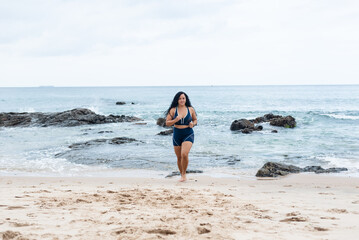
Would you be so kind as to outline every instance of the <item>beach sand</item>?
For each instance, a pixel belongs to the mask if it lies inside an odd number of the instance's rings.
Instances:
[[[359,239],[359,178],[342,177],[308,174],[295,174],[277,179],[216,178],[200,175],[188,175],[189,180],[184,183],[178,182],[178,177],[167,179],[135,178],[91,178],[19,177],[0,177],[0,236],[4,239]]]

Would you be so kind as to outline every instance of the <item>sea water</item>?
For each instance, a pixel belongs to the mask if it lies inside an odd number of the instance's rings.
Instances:
[[[299,166],[319,165],[325,168],[334,167],[345,167],[350,170],[341,174],[359,177],[359,85],[327,85],[323,86],[204,86],[172,87],[45,87],[23,88],[0,88],[0,112],[57,112],[80,108],[87,108],[101,115],[124,115],[142,118],[145,125],[137,125],[133,123],[117,123],[71,127],[0,127],[0,175],[72,176],[143,176],[162,177],[178,169],[172,143],[172,136],[161,136],[156,134],[167,129],[156,125],[156,120],[163,116],[177,91],[186,91],[198,116],[198,124],[195,128],[195,141],[189,155],[189,170],[203,170],[205,174],[216,176],[254,176],[257,170],[266,162],[271,161]],[[230,130],[231,122],[237,119],[252,119],[268,113],[294,116],[298,125],[294,128],[273,127],[268,123],[262,123],[263,130],[247,134]],[[124,137],[135,138],[137,142],[115,145],[105,144],[75,151],[69,149],[69,145],[96,139],[110,139],[116,137]],[[116,101],[125,101],[126,105],[116,105]],[[61,157],[56,154],[67,153]],[[275,129],[279,133],[271,133]]]

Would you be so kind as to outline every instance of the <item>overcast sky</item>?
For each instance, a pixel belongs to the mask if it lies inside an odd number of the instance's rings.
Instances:
[[[359,1],[309,0],[255,0],[249,1],[203,0],[97,0],[31,0],[0,0],[0,87],[9,86],[118,86],[197,85],[319,84],[359,84]]]

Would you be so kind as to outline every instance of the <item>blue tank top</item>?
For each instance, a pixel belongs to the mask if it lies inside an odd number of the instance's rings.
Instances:
[[[176,125],[189,125],[189,124],[192,120],[192,119],[188,106],[187,108],[187,115],[183,118],[179,120],[179,121],[174,124]],[[178,111],[176,106],[175,114],[173,119],[175,119],[178,115]]]

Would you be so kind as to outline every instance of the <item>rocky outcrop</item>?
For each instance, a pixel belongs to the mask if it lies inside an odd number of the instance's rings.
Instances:
[[[230,127],[230,130],[235,131],[240,131],[245,134],[248,134],[253,132],[254,131],[259,131],[263,130],[263,126],[259,125],[254,125],[264,122],[268,122],[273,126],[279,126],[287,128],[294,128],[296,125],[295,119],[291,116],[288,116],[284,117],[280,115],[275,115],[271,113],[270,113],[260,117],[258,117],[254,119],[249,120],[245,119],[241,119],[233,121]],[[278,132],[275,130],[271,131],[274,132]]]
[[[97,114],[89,109],[81,108],[76,108],[68,111],[52,113],[41,113],[37,112],[33,113],[16,113],[12,112],[8,113],[0,113],[0,127],[18,127],[39,126],[43,127],[52,126],[57,126],[66,127],[83,125],[90,124],[100,124],[122,122],[128,122],[141,121],[142,119],[136,117],[121,115],[112,115],[106,116]]]
[[[167,127],[166,124],[166,119],[164,118],[158,118],[156,124],[159,126],[163,127]]]
[[[260,131],[264,128],[261,126],[255,126],[254,123],[253,123],[246,119],[241,119],[233,121],[231,125],[230,130],[235,131],[239,130],[243,133],[247,134],[252,132],[253,131]]]
[[[303,167],[303,172],[314,172],[318,174],[321,173],[337,173],[343,171],[348,171],[348,169],[346,168],[331,168],[325,169],[320,166],[308,166],[304,168]]]
[[[256,123],[268,122],[273,126],[278,126],[288,128],[293,128],[297,125],[296,124],[295,118],[289,115],[284,117],[280,115],[275,115],[271,113],[267,114],[266,114],[262,117],[258,117],[255,119],[248,120],[251,121],[249,122]]]
[[[85,142],[79,143],[75,143],[69,146],[69,148],[74,149],[79,149],[94,146],[104,144],[121,144],[135,142],[136,140],[136,139],[124,137],[115,137],[117,138],[107,139],[98,139],[92,140]]]
[[[256,175],[256,177],[271,177],[284,176],[290,173],[297,173],[301,172],[302,169],[298,167],[292,165],[288,165],[272,162],[268,162],[264,164],[264,166],[260,169],[259,169]]]
[[[180,174],[180,172],[178,171],[174,172],[172,172],[172,173],[166,176],[166,178],[172,177],[175,176],[179,176]],[[203,171],[201,170],[186,170],[186,174],[191,173],[203,173]]]
[[[274,177],[283,176],[287,175],[291,173],[310,172],[321,173],[335,173],[349,170],[346,168],[333,168],[325,169],[320,166],[308,166],[304,168],[297,167],[292,165],[288,165],[279,163],[271,162],[266,162],[262,168],[257,171],[256,177]]]
[[[120,101],[116,102],[116,105],[124,105],[127,103],[125,102]],[[132,105],[136,103],[132,102],[131,102]]]
[[[173,134],[173,129],[169,129],[171,130],[162,131],[156,135],[169,135]]]

